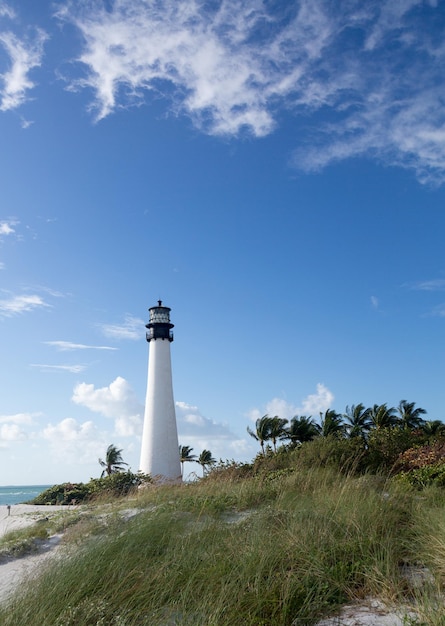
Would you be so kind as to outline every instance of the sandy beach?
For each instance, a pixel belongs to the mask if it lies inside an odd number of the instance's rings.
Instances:
[[[46,505],[16,504],[11,506],[9,513],[7,506],[1,507],[0,514],[0,538],[9,532],[29,526],[41,519],[54,512],[60,510],[66,510],[72,508],[66,506]]]
[[[55,535],[40,544],[38,553],[19,558],[7,560],[0,562],[0,601],[4,601],[21,583],[36,574],[43,562],[57,553],[57,549],[62,535]],[[25,528],[61,510],[71,510],[71,507],[60,506],[18,504],[12,505],[9,512],[6,506],[1,507],[0,516],[0,538],[12,531]]]

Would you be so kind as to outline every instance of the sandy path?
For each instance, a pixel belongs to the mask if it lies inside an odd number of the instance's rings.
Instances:
[[[0,602],[6,600],[9,595],[18,588],[21,583],[30,579],[33,575],[37,575],[44,562],[56,555],[61,535],[55,535],[47,540],[41,547],[38,553],[20,558],[10,560],[0,564]]]
[[[322,620],[315,626],[405,626],[410,618],[414,620],[416,616],[413,613],[406,610],[391,610],[379,601],[375,599],[367,599],[369,600],[360,605],[345,606],[338,616]]]
[[[62,535],[54,535],[40,545],[38,553],[23,557],[0,562],[0,601],[4,601],[22,582],[37,574],[43,563],[57,553],[57,549]],[[12,531],[21,529],[31,525],[46,517],[50,518],[55,512],[62,510],[69,512],[73,508],[65,506],[31,505],[21,504],[12,506],[9,514],[6,506],[0,508],[0,538]]]

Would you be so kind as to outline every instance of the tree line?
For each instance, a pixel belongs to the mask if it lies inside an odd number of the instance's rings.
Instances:
[[[360,437],[366,440],[371,431],[392,428],[410,431],[417,430],[427,435],[436,435],[445,434],[445,424],[439,420],[425,420],[426,410],[420,407],[416,407],[416,403],[401,400],[397,407],[388,407],[387,403],[365,407],[362,403],[355,405],[347,406],[344,413],[338,413],[332,409],[321,412],[319,422],[311,416],[294,416],[290,421],[281,417],[265,415],[255,421],[255,431],[247,426],[247,432],[260,443],[262,453],[264,454],[266,443],[271,442],[275,452],[278,440],[287,441],[294,447],[320,436],[325,437],[332,436],[340,438],[351,438]]]

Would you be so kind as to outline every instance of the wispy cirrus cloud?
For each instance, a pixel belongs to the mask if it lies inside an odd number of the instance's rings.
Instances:
[[[43,364],[30,364],[30,367],[36,368],[42,371],[63,371],[76,374],[80,373],[86,370],[88,366],[79,364],[66,365],[62,364],[63,365]]]
[[[26,294],[22,295],[17,295],[4,299],[0,299],[0,317],[10,317],[38,309],[51,307],[40,295],[34,294]]]
[[[445,279],[432,279],[430,280],[422,281],[415,283],[411,285],[411,289],[415,290],[426,291],[441,291],[445,290]]]
[[[352,0],[333,4],[327,0],[305,0],[274,6],[260,0],[242,4],[234,0],[219,0],[211,4],[194,0],[167,0],[161,3],[150,0],[92,0],[67,3],[56,12],[59,19],[75,25],[83,36],[83,48],[77,59],[85,70],[78,78],[68,77],[70,89],[91,89],[94,95],[91,105],[98,121],[120,108],[143,103],[146,93],[165,97],[173,114],[187,114],[198,128],[213,135],[234,136],[247,129],[258,138],[273,132],[284,110],[298,117],[298,144],[291,162],[304,171],[316,171],[333,162],[355,156],[376,158],[385,163],[413,169],[421,182],[445,182],[445,117],[442,104],[445,60],[444,23],[437,18],[442,8],[435,0],[408,0],[396,3],[391,0]]]
[[[126,315],[123,324],[104,324],[100,326],[102,331],[105,336],[116,339],[128,339],[133,340],[140,339],[145,325],[144,321],[130,315]]]
[[[374,310],[378,310],[379,308],[379,299],[375,296],[371,296],[370,299],[371,305]]]
[[[7,18],[11,23],[6,31],[0,23],[0,45],[7,54],[9,63],[8,69],[0,74],[0,111],[6,111],[15,109],[24,103],[27,99],[29,90],[35,86],[29,76],[31,71],[42,64],[44,43],[48,38],[47,34],[41,29],[36,27],[28,29],[26,33],[18,33],[13,30],[15,17],[15,12],[5,3],[1,3],[0,8],[0,18]]]
[[[0,18],[5,17],[10,19],[14,19],[16,15],[13,9],[4,2],[2,0],[0,3]]]
[[[431,316],[436,317],[445,317],[445,303],[442,303],[434,307],[430,314]]]
[[[118,350],[114,347],[104,346],[100,346],[81,344],[65,341],[46,341],[42,343],[44,343],[54,347],[60,351],[90,350]]]

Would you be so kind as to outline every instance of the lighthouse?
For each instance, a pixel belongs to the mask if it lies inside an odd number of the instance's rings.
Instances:
[[[147,330],[146,337],[149,347],[148,375],[144,419],[140,464],[140,471],[162,481],[181,481],[181,474],[177,428],[173,392],[170,345],[173,340],[172,324],[170,320],[170,308],[163,305],[160,299],[157,306],[149,308],[149,322],[146,326]]]

